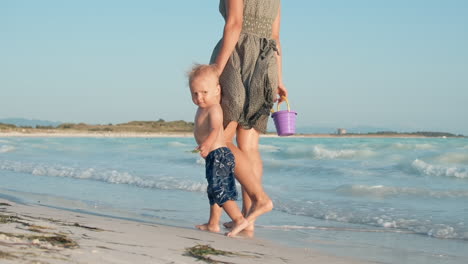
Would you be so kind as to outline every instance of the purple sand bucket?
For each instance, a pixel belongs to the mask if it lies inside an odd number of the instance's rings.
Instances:
[[[278,136],[287,136],[294,135],[296,126],[295,127],[297,111],[295,112],[290,110],[290,106],[288,100],[284,97],[282,98],[286,100],[288,110],[285,110],[279,111],[279,104],[278,102],[277,108],[277,112],[273,112],[272,114],[277,132]]]

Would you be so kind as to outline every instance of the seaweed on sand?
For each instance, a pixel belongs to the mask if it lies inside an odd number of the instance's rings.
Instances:
[[[56,246],[66,248],[75,248],[79,247],[77,243],[73,240],[61,234],[45,235],[38,235],[18,234],[0,232],[1,235],[4,235],[8,237],[13,237],[22,239],[26,239],[30,241],[32,241],[36,240],[42,242],[46,242],[54,246]]]
[[[28,238],[29,240],[33,240],[38,239],[36,240],[47,242],[55,246],[57,246],[65,248],[77,248],[78,244],[73,240],[67,237],[62,235],[46,236],[41,236],[35,235],[37,236],[29,236]]]
[[[16,258],[16,256],[10,253],[6,252],[0,250],[0,259],[12,259]]]
[[[209,257],[209,255],[216,256],[235,256],[239,254],[237,254],[232,252],[214,249],[209,245],[198,245],[188,248],[186,248],[186,253],[185,255],[191,256],[199,260],[205,261],[206,263],[215,264],[230,264],[230,262],[215,260]]]
[[[104,231],[103,229],[99,228],[93,227],[82,225],[78,223],[73,223],[75,224],[69,226],[73,226],[78,227],[86,229],[93,231]]]
[[[21,221],[22,219],[16,216],[13,216],[4,214],[0,214],[0,224],[10,223],[14,222],[18,223],[20,219]]]

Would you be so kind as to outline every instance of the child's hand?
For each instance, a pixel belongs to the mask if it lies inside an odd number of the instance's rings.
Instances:
[[[189,152],[194,153],[198,153],[201,151],[197,148],[199,147],[196,148]]]
[[[206,158],[206,157],[209,153],[209,147],[205,146],[203,145],[204,144],[200,145],[195,149],[199,151],[201,157]]]

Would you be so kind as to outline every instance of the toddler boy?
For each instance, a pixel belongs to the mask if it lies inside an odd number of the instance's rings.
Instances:
[[[223,113],[220,105],[221,91],[217,69],[214,65],[198,65],[194,66],[189,75],[189,83],[192,100],[198,107],[195,117],[194,137],[198,145],[197,149],[205,160],[206,178],[208,182],[208,186],[207,191],[210,204],[210,215],[208,223],[195,226],[199,229],[214,232],[220,232],[219,222],[223,208],[232,220],[234,224],[230,232],[225,234],[231,237],[237,234],[248,226],[249,222],[244,218],[235,201],[237,197],[234,174],[235,161],[234,156],[226,145],[223,132]]]

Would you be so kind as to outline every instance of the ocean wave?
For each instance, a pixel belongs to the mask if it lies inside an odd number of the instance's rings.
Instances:
[[[321,145],[315,145],[313,146],[299,146],[289,147],[283,152],[287,157],[292,158],[309,158],[321,160],[322,159],[351,159],[368,158],[376,155],[376,153],[369,149],[332,149],[326,148]]]
[[[90,168],[79,168],[57,165],[26,163],[7,161],[0,161],[0,170],[12,171],[17,172],[26,173],[39,176],[60,177],[92,180],[115,184],[125,184],[145,188],[150,188],[168,190],[181,190],[195,192],[206,192],[207,184],[205,183],[190,181],[172,177],[162,177],[154,180],[152,179],[145,179],[127,172],[123,172],[115,170]]]
[[[430,164],[418,159],[416,159],[411,164],[412,168],[423,175],[434,176],[452,177],[464,179],[464,178],[468,178],[468,169],[466,168],[462,168],[449,166],[435,165]]]
[[[408,215],[407,212],[401,212],[393,208],[381,208],[375,210],[363,205],[349,205],[345,207],[329,204],[323,201],[291,201],[279,200],[275,202],[275,210],[294,215],[304,216],[322,220],[339,222],[342,223],[356,224],[381,228],[382,232],[388,231],[393,232],[411,233],[444,239],[455,239],[468,240],[468,231],[465,222],[449,224],[438,223],[429,218],[423,219],[417,217]],[[299,227],[288,227],[299,229]]]
[[[463,164],[468,165],[468,153],[459,153],[454,152],[450,153],[445,153],[434,158],[437,162],[443,163],[458,164]]]
[[[313,157],[317,159],[346,159],[359,158],[370,157],[376,154],[372,151],[367,149],[358,150],[352,149],[332,150],[318,145],[313,147]]]
[[[203,159],[203,158],[199,156],[196,160],[196,164],[201,165],[203,165],[204,167],[205,163],[205,159]]]
[[[194,142],[193,146],[188,144],[176,141],[172,141],[167,143],[167,145],[170,147],[191,147],[195,148],[196,146]]]
[[[336,192],[341,194],[353,196],[373,197],[382,198],[396,196],[416,196],[421,197],[444,198],[468,198],[468,191],[464,190],[439,191],[420,188],[402,187],[398,187],[378,185],[371,186],[367,185],[342,185],[335,189]]]
[[[13,151],[16,149],[14,146],[7,145],[4,145],[0,146],[0,153],[12,152]]]
[[[262,152],[276,152],[280,151],[280,148],[276,146],[272,145],[266,145],[260,144],[259,146],[259,150]]]
[[[417,233],[413,231],[401,230],[391,229],[387,228],[385,229],[357,228],[343,227],[321,226],[310,226],[290,225],[256,225],[256,227],[265,228],[265,229],[288,230],[315,230],[336,231],[340,231],[363,232],[370,232],[381,233],[385,232],[394,233],[417,234]]]
[[[431,144],[427,143],[414,144],[402,143],[394,143],[393,145],[392,143],[392,148],[396,149],[411,150],[416,149],[423,150],[427,150],[435,148],[435,146]]]

